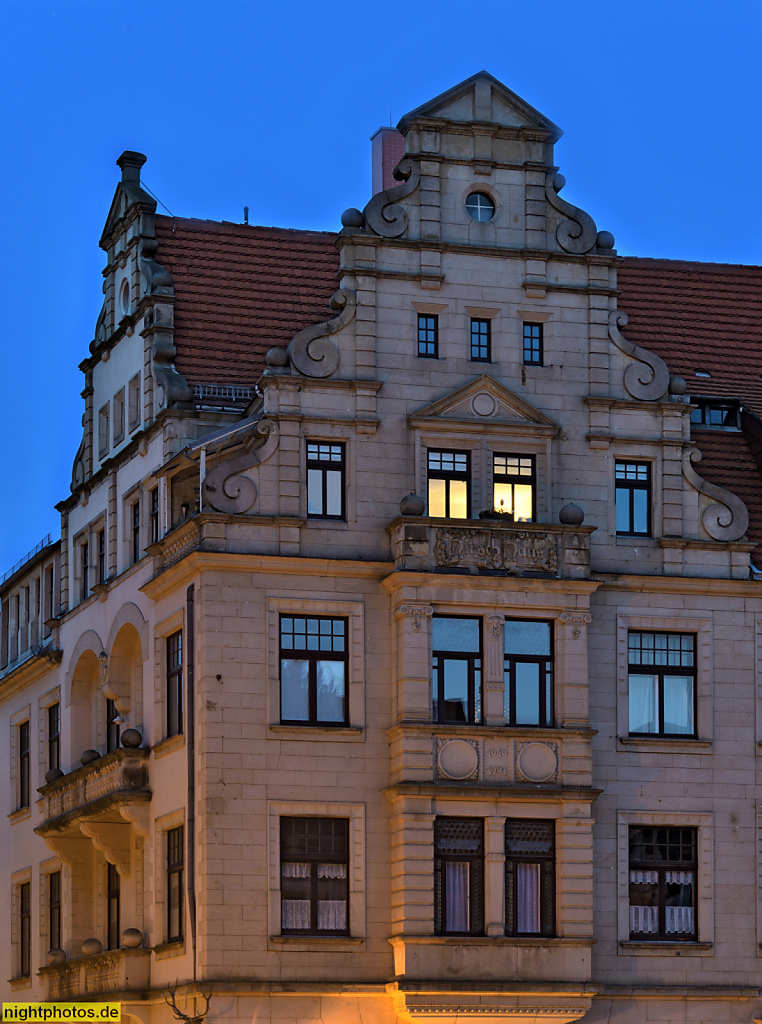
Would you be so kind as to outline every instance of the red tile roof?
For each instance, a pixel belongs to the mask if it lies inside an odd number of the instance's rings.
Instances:
[[[191,384],[251,385],[259,378],[264,365],[264,354],[272,345],[287,345],[298,329],[336,316],[326,303],[335,290],[338,259],[334,234],[156,216],[156,231],[159,247],[156,259],[170,271],[175,281],[175,322],[176,366]]]
[[[666,360],[672,373],[685,376],[690,395],[733,397],[741,398],[757,415],[762,416],[762,267],[676,261],[625,257],[618,271],[619,297],[618,306],[628,314],[629,322],[622,330],[627,339],[651,350]],[[696,377],[696,370],[711,374],[707,377]]]

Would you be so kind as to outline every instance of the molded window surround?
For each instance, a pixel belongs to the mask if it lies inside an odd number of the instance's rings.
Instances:
[[[30,788],[34,788],[37,779],[36,764],[36,759],[32,757],[32,752],[35,748],[35,738],[32,733],[31,724],[32,715],[31,704],[24,707],[10,718],[10,735],[9,739],[11,795],[10,817],[12,822],[28,817],[32,813],[29,805],[21,806],[19,802],[20,798],[19,739],[19,726],[24,722],[30,722],[30,747],[29,756]]]
[[[284,732],[302,737],[311,734],[321,734],[332,739],[363,739],[362,731],[365,725],[364,608],[363,602],[291,599],[271,597],[268,601],[268,716],[270,737],[279,737]],[[281,724],[280,681],[280,616],[323,617],[345,618],[347,622],[347,675],[346,684],[348,707],[346,725],[322,725],[315,723],[293,724]]]
[[[287,945],[291,949],[322,950],[326,948],[363,948],[365,944],[366,914],[365,892],[366,888],[365,845],[365,805],[361,803],[304,803],[280,802],[268,802],[268,815],[269,935],[268,948],[272,949]],[[301,817],[345,818],[349,820],[349,932],[348,936],[281,935],[281,880],[280,817]]]
[[[714,925],[713,815],[709,813],[690,813],[635,811],[619,811],[618,818],[617,851],[618,923],[619,956],[638,955],[658,956],[691,955],[713,956]],[[697,942],[646,941],[630,940],[629,861],[629,829],[633,825],[697,828],[697,879],[696,890]]]
[[[617,614],[617,724],[618,744],[621,748],[685,753],[694,749],[703,753],[711,745],[713,734],[713,659],[712,622],[710,618],[697,618],[662,615],[642,615],[639,609],[626,609]],[[680,737],[653,735],[629,736],[629,699],[628,635],[630,631],[681,633],[696,634],[696,737]]]
[[[162,937],[162,945],[156,947],[155,952],[159,954],[157,959],[162,959],[168,956],[181,955],[185,952],[184,939],[169,941],[168,900],[168,833],[174,829],[185,826],[185,809],[181,808],[158,817],[155,822],[154,841],[154,863],[160,868],[155,873],[154,926],[158,935]],[[185,918],[187,911],[183,902],[183,917]],[[183,927],[183,935],[187,931]]]
[[[32,868],[26,868],[11,874],[11,905],[12,909],[10,925],[11,952],[11,975],[10,982],[12,989],[32,987],[32,970],[34,969],[35,937],[36,930],[33,925],[37,911],[35,895],[32,891]],[[29,886],[26,891],[29,895],[30,903],[28,920],[28,930],[23,938],[28,944],[27,948],[29,955],[29,971],[24,973],[22,968],[22,886]]]
[[[153,739],[153,757],[161,757],[185,745],[185,738],[183,732],[173,736],[167,736],[166,728],[167,724],[167,637],[184,629],[184,612],[180,610],[156,625],[154,631],[154,683],[155,731]]]

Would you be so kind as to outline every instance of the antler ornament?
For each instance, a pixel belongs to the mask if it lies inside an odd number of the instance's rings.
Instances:
[[[175,997],[178,986],[177,982],[174,987],[169,986],[168,991],[170,996],[169,1000],[165,995],[165,1001],[172,1010],[174,1015],[177,1020],[187,1022],[187,1024],[202,1024],[209,1011],[209,1006],[212,994],[211,990],[208,994],[201,993],[205,1001],[205,1005],[204,1009],[201,1013],[191,1016],[181,1011],[177,1005]]]

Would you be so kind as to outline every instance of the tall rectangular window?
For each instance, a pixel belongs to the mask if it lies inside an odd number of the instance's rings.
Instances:
[[[555,822],[550,820],[507,819],[505,825],[505,875],[506,935],[533,935],[552,936],[554,932],[555,886]]]
[[[345,515],[344,506],[344,484],[345,464],[343,443],[307,442],[307,496],[308,516],[330,519],[343,519]]]
[[[658,941],[695,941],[697,936],[696,907],[697,833],[696,828],[683,828],[630,826],[629,833],[629,926],[631,940]]]
[[[628,637],[629,732],[633,735],[695,736],[696,704],[696,639],[694,634],[630,631]]]
[[[476,319],[472,318],[470,323],[471,335],[471,352],[470,357],[472,361],[491,362],[491,321],[488,319]]]
[[[347,619],[326,617],[296,617],[283,615],[280,619],[281,722],[308,723],[333,725],[346,723],[348,719],[347,696]]]
[[[90,591],[90,585],[89,574],[90,570],[89,551],[89,543],[85,539],[80,546],[81,572],[81,600],[84,601],[89,597]]]
[[[184,935],[184,826],[179,826],[166,832],[167,851],[166,870],[167,900],[167,942],[181,941]]]
[[[56,702],[48,707],[47,712],[47,718],[48,766],[48,770],[53,770],[60,769],[60,703]]]
[[[512,514],[514,521],[533,522],[536,516],[535,497],[536,492],[535,461],[534,456],[500,454],[494,453],[493,458],[493,506],[495,510]]]
[[[104,528],[97,533],[98,547],[98,582],[102,584],[105,582],[107,576],[106,565],[106,533]]]
[[[484,853],[483,818],[437,817],[434,822],[434,932],[439,935],[481,935],[484,930]]]
[[[98,455],[101,460],[108,454],[110,441],[109,436],[109,405],[105,404],[99,411],[98,418]]]
[[[49,949],[61,949],[61,871],[56,871],[48,874],[48,937]]]
[[[140,503],[138,499],[131,506],[131,545],[132,563],[136,563],[140,558],[141,553],[140,534]]]
[[[31,768],[30,761],[30,721],[20,723],[17,727],[18,757],[18,781],[19,809],[30,806],[30,797],[31,783],[30,772]]]
[[[106,890],[107,902],[107,949],[111,950],[118,949],[120,945],[120,876],[114,864],[108,863],[107,868]]]
[[[347,819],[281,817],[280,823],[281,867],[281,929],[284,934],[306,932],[322,934],[349,934],[348,900],[349,896],[349,823]]]
[[[131,432],[140,424],[140,372],[129,381],[128,388],[128,428]]]
[[[428,516],[433,517],[467,519],[470,514],[470,451],[435,450],[430,448],[427,453],[428,483]]]
[[[481,620],[477,618],[434,616],[432,628],[433,634],[432,694],[433,706],[433,721],[442,723],[451,722],[479,724],[482,720],[482,705],[481,682],[482,669],[481,646]]]
[[[150,527],[151,543],[157,543],[159,539],[160,535],[159,500],[159,489],[156,487],[150,491]]]
[[[120,721],[116,721],[119,717],[115,702],[111,698],[106,698],[106,749],[108,753],[119,749],[120,739]]]
[[[182,632],[178,631],[168,637],[166,641],[167,701],[167,737],[183,733],[183,675],[182,652]]]
[[[418,337],[418,356],[424,358],[438,358],[438,315],[422,315],[418,314],[418,327],[417,331]]]
[[[616,535],[643,536],[651,536],[650,514],[651,496],[650,463],[616,461],[615,466],[616,487],[615,491],[616,501]]]
[[[524,365],[543,365],[543,323],[523,323],[523,361]]]
[[[113,442],[115,445],[119,443],[123,440],[125,431],[125,398],[124,387],[113,397]]]
[[[18,889],[19,911],[19,977],[29,977],[31,973],[31,882],[26,882],[19,885]]]
[[[504,627],[505,656],[504,661],[504,693],[506,725],[551,727],[553,723],[553,681],[552,624],[546,621],[506,620]]]

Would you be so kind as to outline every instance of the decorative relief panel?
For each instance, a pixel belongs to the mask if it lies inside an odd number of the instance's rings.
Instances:
[[[441,781],[476,782],[485,784],[510,785],[529,782],[537,784],[557,781],[559,764],[557,744],[537,741],[520,741],[510,737],[500,738],[489,737],[484,739],[437,737],[434,742],[435,779]]]
[[[549,782],[557,776],[558,767],[557,746],[554,744],[533,741],[526,743],[518,743],[516,750],[516,774],[519,781],[525,781],[537,783]]]
[[[472,565],[482,569],[499,569],[516,574],[529,570],[556,574],[558,567],[557,539],[554,535],[520,531],[513,533],[500,533],[488,530],[478,531],[451,528],[437,530],[434,548],[435,559],[438,566]]]
[[[437,744],[437,765],[439,778],[450,780],[463,781],[474,780],[478,777],[479,763],[479,740],[451,739],[438,739]]]

